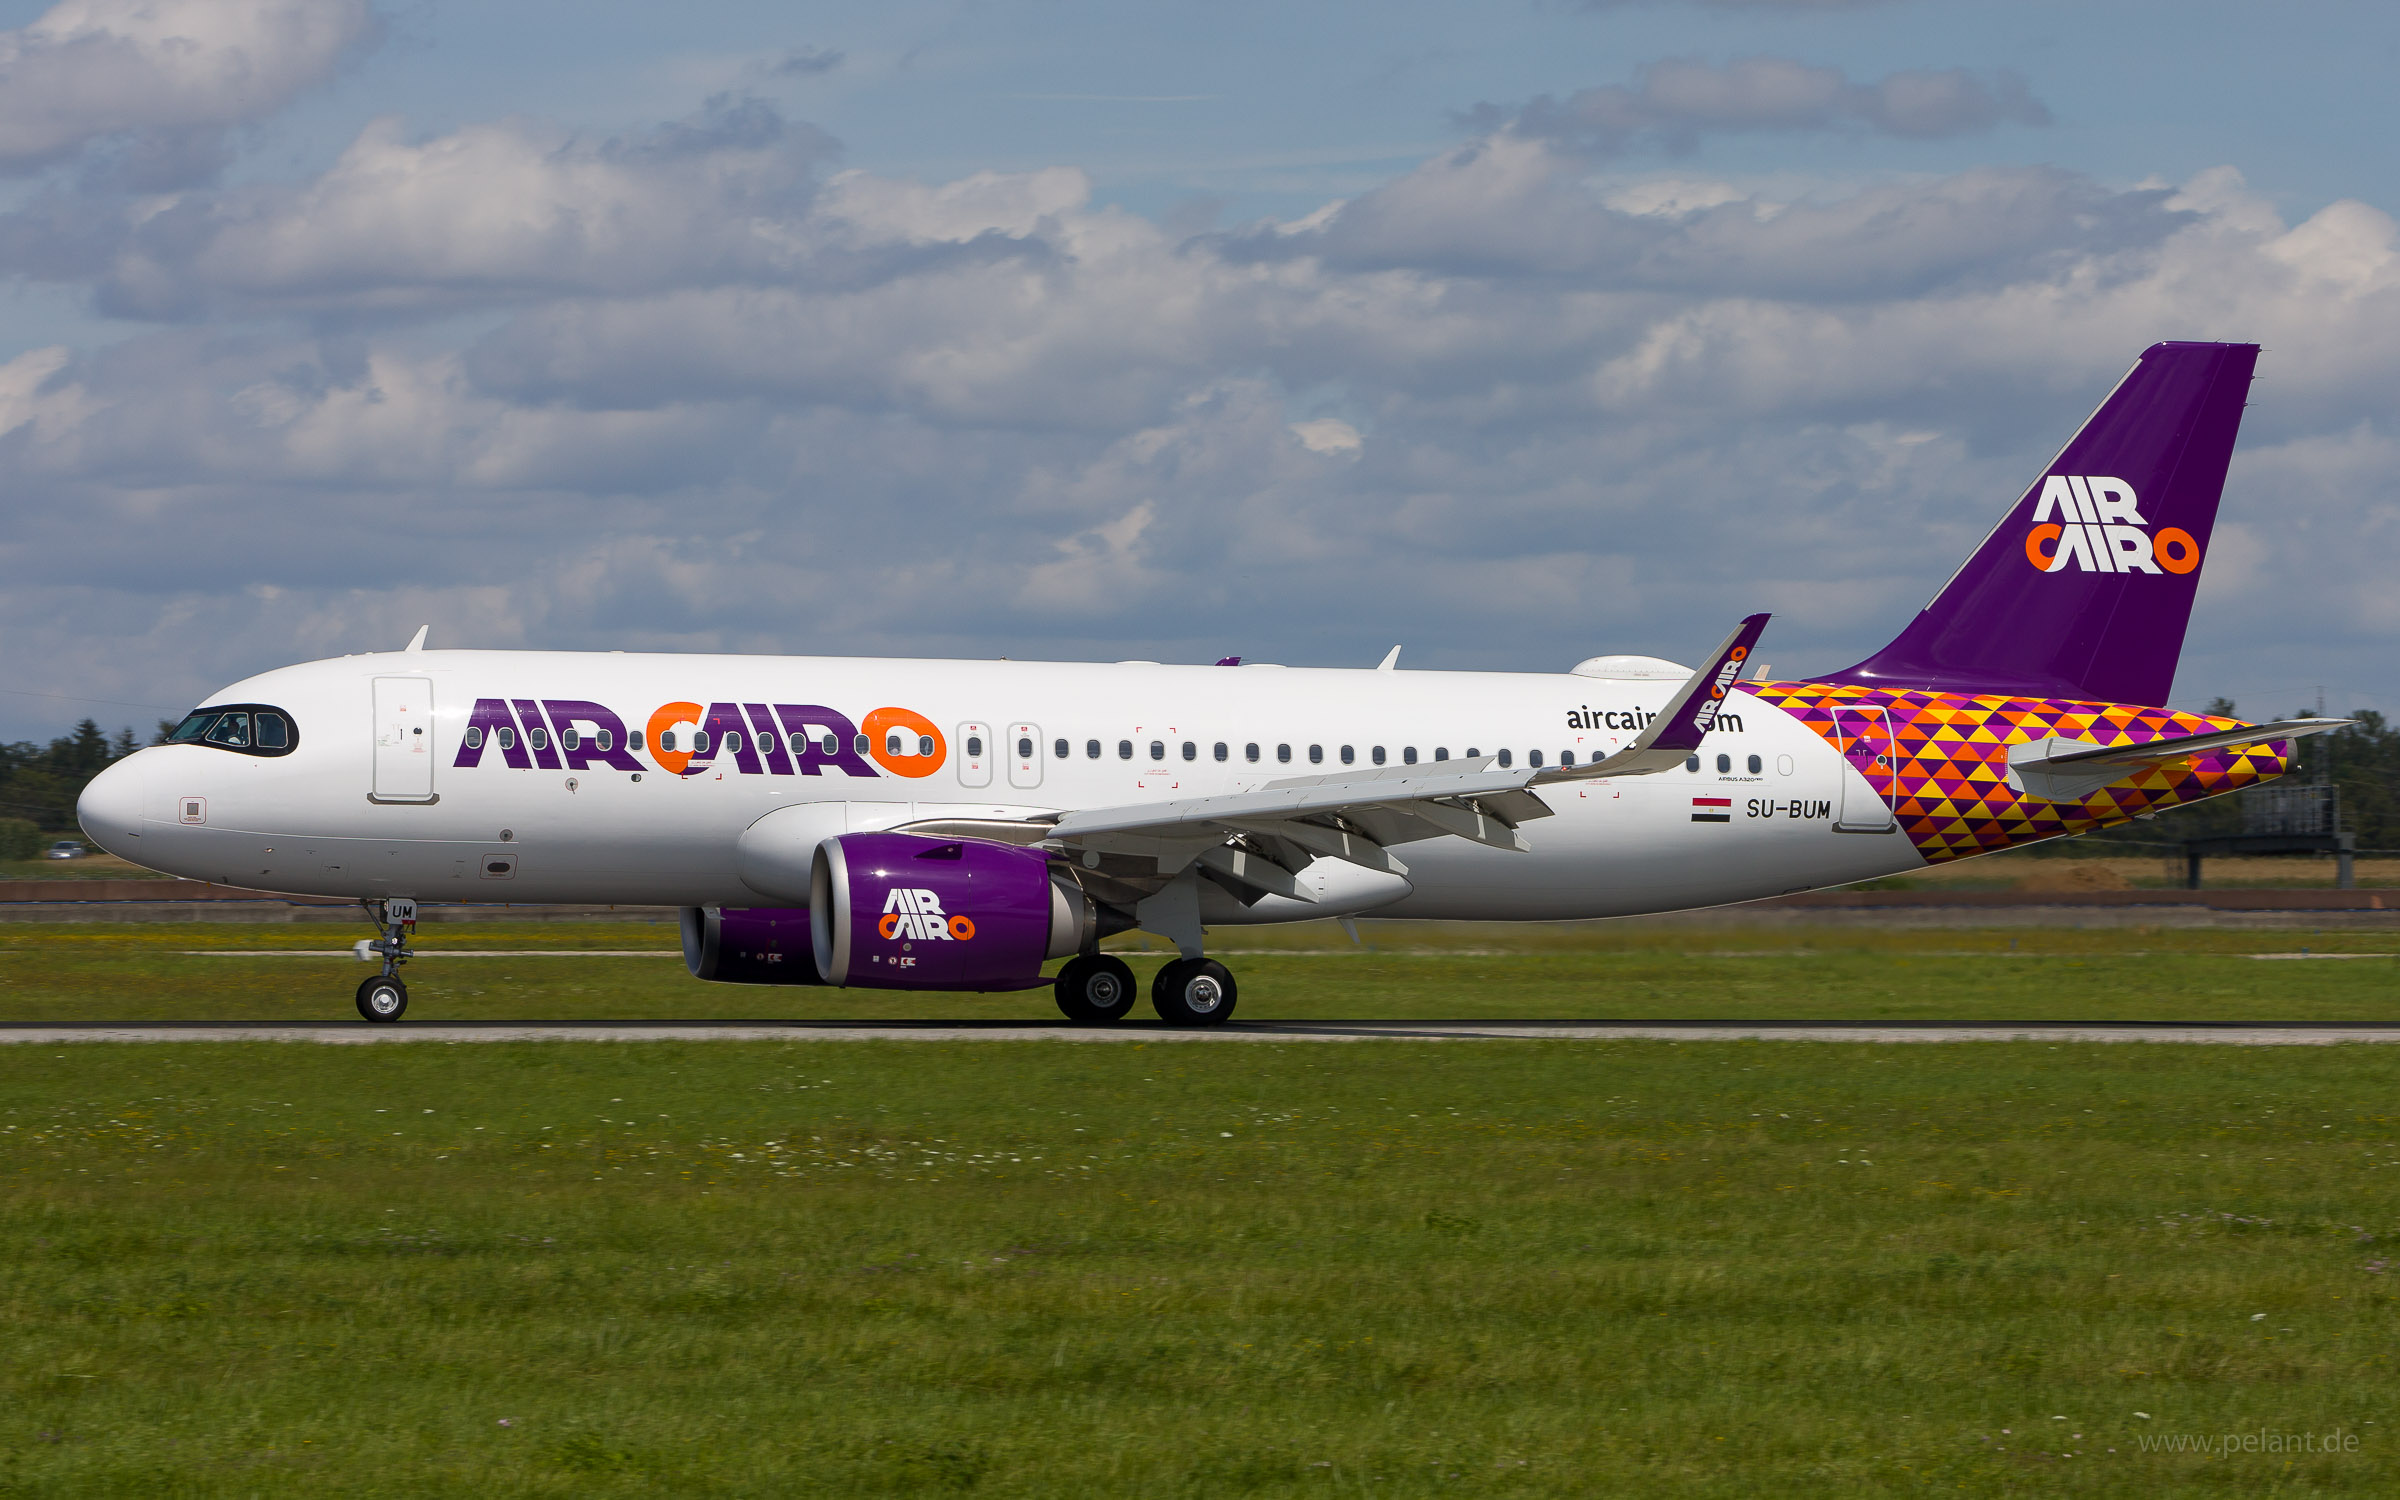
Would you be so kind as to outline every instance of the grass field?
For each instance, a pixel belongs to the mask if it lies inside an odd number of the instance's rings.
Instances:
[[[2390,1494],[2398,1490],[2393,1235],[2400,1232],[2400,1130],[2384,1048],[1590,1043],[1138,1045],[801,1043],[41,1046],[0,1052],[0,1493],[35,1495],[1881,1496]],[[2333,1454],[2144,1452],[2144,1443],[2227,1434],[2339,1434]]]
[[[2400,934],[2359,931],[1704,929],[1589,924],[1533,927],[1365,924],[1363,949],[1327,923],[1218,936],[1241,983],[1241,1018],[1656,1018],[2400,1020]],[[498,1018],[1057,1017],[1047,992],[953,996],[700,984],[685,973],[671,925],[520,922],[426,926],[417,940],[424,957],[407,968],[411,1020]],[[351,991],[372,970],[348,957],[236,956],[253,952],[340,951],[370,929],[354,925],[19,924],[0,927],[0,1021],[353,1018]],[[2250,955],[2301,952],[2385,954],[2355,961],[2260,961]],[[1168,955],[1124,948],[1144,976]],[[621,957],[540,956],[595,948],[647,954]],[[450,956],[499,950],[509,957]]]

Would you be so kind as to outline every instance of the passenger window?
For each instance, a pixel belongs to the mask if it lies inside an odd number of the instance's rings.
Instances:
[[[936,749],[935,741],[929,736],[919,736],[917,753],[921,756],[928,757],[934,756]]]
[[[261,713],[256,716],[254,725],[258,747],[268,749],[282,749],[288,746],[288,728],[284,719],[277,714]]]
[[[1247,762],[1256,763],[1261,759],[1261,748],[1255,741],[1245,744],[1245,758]]]
[[[1418,760],[1418,752],[1414,746],[1404,747],[1402,754],[1403,764],[1414,765]]]
[[[1020,736],[1017,742],[1016,754],[1019,760],[1030,761],[1034,754],[1034,741],[1028,736]]]
[[[1700,759],[1696,754],[1686,759],[1685,766],[1687,772],[1698,772],[1700,768]]]
[[[470,726],[464,733],[463,742],[467,749],[480,749],[484,741],[484,729],[480,726]]]
[[[1543,752],[1537,749],[1529,751],[1528,762],[1529,767],[1537,769],[1541,768],[1544,763]]]
[[[581,743],[580,732],[571,725],[560,732],[560,742],[563,749],[570,751],[579,750]]]
[[[1502,768],[1509,768],[1512,764],[1512,754],[1511,750],[1504,748],[1497,752],[1498,765]]]
[[[886,754],[893,756],[901,756],[906,754],[903,745],[903,738],[898,731],[888,731],[886,741]],[[1020,741],[1021,753],[1030,753],[1029,743]]]
[[[710,746],[710,735],[703,729],[696,729],[692,736],[692,751],[695,755],[708,753]],[[538,728],[531,731],[532,742],[537,749],[542,747],[542,731]]]
[[[1102,743],[1096,739],[1087,740],[1086,751],[1088,759],[1096,760],[1102,757]]]
[[[1750,774],[1755,775],[1761,774],[1763,767],[1763,760],[1759,755],[1753,754],[1747,757],[1747,769]]]
[[[1446,747],[1436,747],[1433,752],[1433,760],[1437,762],[1446,762],[1450,757]]]
[[[1149,749],[1150,759],[1155,762],[1163,762],[1166,757],[1166,747],[1162,741],[1151,741]]]
[[[1055,741],[1053,749],[1054,758],[1062,760],[1069,758],[1071,749],[1070,743],[1067,739],[1061,738]],[[926,753],[931,754],[930,749]]]
[[[1134,753],[1133,741],[1128,740],[1120,740],[1118,747],[1118,755],[1121,760],[1132,760]]]
[[[1371,748],[1370,754],[1372,763],[1379,766],[1386,763],[1386,752],[1385,747],[1378,745]]]
[[[1482,753],[1478,748],[1470,746],[1465,753],[1465,759],[1474,760],[1481,758]]]
[[[1729,773],[1732,767],[1732,761],[1729,754],[1720,753],[1716,758],[1716,769],[1720,774]]]
[[[1197,756],[1197,747],[1195,742],[1183,741],[1181,747],[1182,758],[1188,762],[1196,760]]]
[[[1321,764],[1324,757],[1322,745],[1311,744],[1308,751],[1308,758],[1311,764]]]
[[[1220,763],[1229,760],[1229,748],[1225,742],[1215,742],[1213,749],[1213,758]]]
[[[838,753],[838,737],[828,734],[821,743],[821,753],[828,758],[836,757]]]
[[[1346,744],[1340,747],[1340,760],[1344,765],[1354,764],[1356,757],[1354,747]]]
[[[864,756],[870,754],[871,742],[869,736],[862,732],[855,735],[853,743],[854,753],[860,756]]]
[[[547,729],[538,725],[529,729],[527,733],[528,743],[533,749],[538,751],[547,749],[550,743]],[[696,745],[705,738],[705,734],[695,734]]]
[[[1573,751],[1568,750],[1560,752],[1559,763],[1562,767],[1575,765],[1575,755]]]
[[[614,739],[613,732],[605,729],[595,731],[595,741],[597,749],[604,753],[612,751],[614,747]]]
[[[1287,742],[1277,745],[1277,762],[1288,764],[1292,759],[1292,748]]]
[[[502,726],[497,729],[497,740],[501,749],[506,750],[516,748],[516,733],[512,727]],[[662,737],[667,743],[667,748],[672,749],[672,732]]]

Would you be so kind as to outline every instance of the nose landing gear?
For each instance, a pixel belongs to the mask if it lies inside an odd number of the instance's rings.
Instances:
[[[360,945],[367,951],[383,955],[382,973],[363,982],[356,992],[356,1006],[364,1020],[376,1023],[397,1022],[404,1013],[408,1002],[407,988],[397,975],[398,966],[413,956],[407,944],[417,922],[417,902],[409,898],[390,898],[380,901],[366,900],[361,903],[381,934],[378,939]]]

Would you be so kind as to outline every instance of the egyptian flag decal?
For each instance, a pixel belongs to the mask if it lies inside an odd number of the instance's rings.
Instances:
[[[1691,821],[1702,823],[1728,823],[1730,819],[1731,798],[1718,797],[1693,797],[1692,804]]]

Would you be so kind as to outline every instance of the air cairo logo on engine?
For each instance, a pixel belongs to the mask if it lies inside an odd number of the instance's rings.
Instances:
[[[2182,528],[2169,526],[2152,531],[2139,512],[2136,493],[2125,481],[2110,476],[2047,476],[2023,545],[2030,564],[2045,573],[2058,573],[2072,567],[2080,571],[2111,573],[2189,574],[2198,566],[2202,556],[2196,540]]]
[[[946,915],[938,895],[931,889],[892,887],[875,930],[886,940],[920,939],[966,941],[974,938],[976,929],[972,920],[964,915]]]

